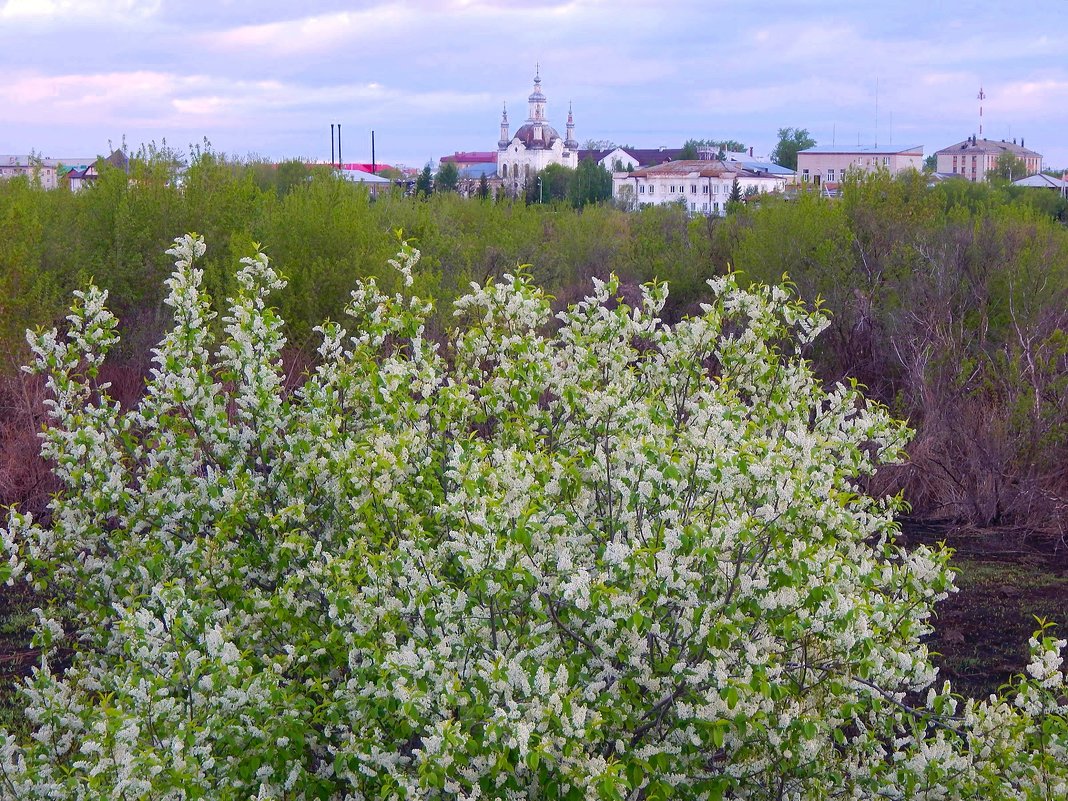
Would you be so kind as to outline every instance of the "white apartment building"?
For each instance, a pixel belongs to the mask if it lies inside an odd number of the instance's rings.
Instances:
[[[911,168],[922,172],[924,159],[922,146],[902,148],[886,147],[813,147],[797,153],[797,179],[802,183],[817,186],[840,183],[850,169],[869,173],[883,168],[894,175]]]
[[[784,190],[787,182],[786,175],[743,168],[739,165],[715,160],[681,160],[639,169],[628,173],[618,172],[613,175],[613,197],[622,204],[649,205],[682,204],[691,214],[726,215],[726,208],[735,179],[743,196]]]

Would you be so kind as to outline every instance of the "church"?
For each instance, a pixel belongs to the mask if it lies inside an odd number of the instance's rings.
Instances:
[[[537,172],[554,163],[571,168],[578,167],[578,144],[574,136],[573,113],[569,110],[566,126],[566,138],[561,138],[559,134],[550,124],[546,115],[547,100],[541,89],[540,67],[535,73],[533,92],[528,96],[529,114],[524,124],[517,129],[514,135],[509,135],[509,125],[506,105],[503,111],[498,144],[497,163],[497,174],[506,189],[513,195],[517,194]]]

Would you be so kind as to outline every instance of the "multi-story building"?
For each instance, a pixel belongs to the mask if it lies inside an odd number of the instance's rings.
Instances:
[[[45,189],[54,189],[59,185],[61,177],[72,167],[79,167],[83,169],[95,162],[96,158],[74,159],[61,159],[43,158],[35,156],[7,155],[0,155],[0,179],[4,179],[19,176],[26,176],[32,181],[39,181],[41,187]]]
[[[818,186],[840,183],[848,172],[852,170],[867,172],[883,169],[893,175],[909,169],[922,171],[924,158],[922,146],[902,148],[888,147],[827,147],[819,146],[797,152],[797,179],[803,184]]]
[[[936,152],[936,172],[943,175],[957,175],[974,182],[986,182],[989,173],[995,170],[1002,155],[1007,153],[1024,162],[1026,175],[1032,175],[1042,171],[1042,155],[1024,147],[1022,138],[1019,145],[1014,139],[1012,142],[978,139],[974,136]],[[1026,176],[1011,176],[1012,180]]]
[[[546,112],[547,100],[541,89],[540,70],[535,75],[533,91],[528,98],[529,113],[527,120],[513,135],[509,135],[509,125],[506,106],[502,114],[497,155],[497,173],[506,188],[515,195],[538,172],[551,164],[558,164],[571,168],[578,167],[578,144],[574,136],[574,121],[570,108],[566,125],[566,137],[562,138],[550,124]]]
[[[764,171],[744,168],[737,164],[715,160],[681,160],[638,169],[628,173],[614,173],[613,178],[613,197],[622,204],[647,205],[682,204],[689,212],[710,215],[725,215],[727,204],[736,179],[740,193],[747,196],[757,193],[783,191],[787,182],[786,176]]]

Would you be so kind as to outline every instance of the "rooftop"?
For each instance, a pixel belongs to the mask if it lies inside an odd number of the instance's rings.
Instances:
[[[970,137],[965,140],[937,151],[935,155],[957,155],[962,153],[979,155],[980,154],[988,154],[999,155],[1008,151],[1018,158],[1028,157],[1041,159],[1041,154],[1014,142],[1000,141],[984,139],[974,139]]]
[[[726,175],[740,174],[745,171],[739,167],[729,166],[724,162],[717,160],[680,160],[639,168],[631,173],[630,177],[668,177],[672,176],[701,177],[720,177]]]
[[[862,145],[860,146],[835,146],[817,146],[800,151],[798,153],[813,154],[847,154],[870,155],[895,155],[899,154],[922,155],[923,151],[923,145],[905,147],[894,147],[890,146],[884,147]]]

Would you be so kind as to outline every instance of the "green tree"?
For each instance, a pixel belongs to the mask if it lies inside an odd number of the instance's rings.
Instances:
[[[573,207],[578,208],[608,200],[612,197],[612,175],[603,166],[591,159],[585,159],[579,163],[572,179],[569,191],[570,201]]]
[[[455,192],[458,186],[459,176],[458,168],[455,162],[445,162],[440,165],[437,174],[434,179],[434,192]]]
[[[1017,158],[1011,151],[1006,151],[999,155],[994,169],[990,172],[989,177],[995,179],[999,179],[1003,182],[1010,183],[1025,177],[1029,174],[1026,163],[1023,159]]]
[[[923,166],[924,172],[929,173],[934,173],[937,169],[937,157],[935,154],[931,154],[925,158]]]
[[[778,129],[778,141],[772,153],[771,158],[774,163],[792,170],[797,170],[797,152],[816,146],[816,142],[810,135],[807,129],[786,127]]]
[[[691,139],[686,141],[680,150],[678,157],[679,160],[695,160],[699,157],[697,141]]]
[[[697,159],[701,151],[714,151],[719,159],[725,158],[727,152],[742,152],[746,150],[746,146],[737,140],[729,139],[724,140],[708,139],[695,139],[691,138],[685,142],[679,155],[679,159]]]
[[[742,200],[742,194],[737,176],[733,180],[730,192],[728,198],[728,202],[733,203],[740,203]]]
[[[487,176],[484,172],[479,179],[477,195],[480,199],[485,200],[489,198],[490,190]]]
[[[284,196],[296,188],[305,184],[311,176],[309,168],[303,160],[297,159],[288,159],[279,163],[275,171],[276,182],[275,187],[279,196]]]
[[[562,201],[568,198],[571,185],[574,179],[576,171],[563,165],[551,164],[537,174],[542,183],[541,191],[544,202]]]
[[[423,169],[417,178],[416,183],[416,194],[424,197],[428,197],[432,193],[434,185],[434,177],[430,163],[428,162]]]

